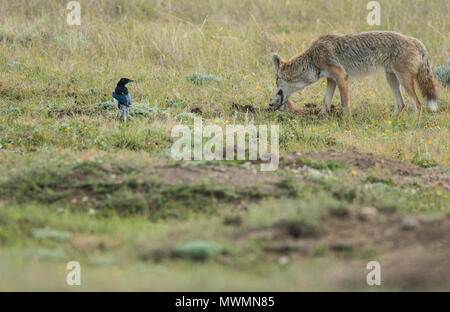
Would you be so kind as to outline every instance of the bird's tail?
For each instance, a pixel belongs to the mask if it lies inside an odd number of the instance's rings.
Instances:
[[[128,110],[128,106],[124,105],[120,105],[121,115],[121,121],[123,122],[127,122],[128,120],[128,116],[129,112]]]

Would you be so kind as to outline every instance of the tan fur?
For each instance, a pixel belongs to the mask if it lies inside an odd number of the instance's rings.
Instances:
[[[328,113],[336,85],[340,92],[341,104],[345,114],[350,114],[348,83],[350,79],[358,79],[376,72],[380,69],[384,69],[387,80],[396,100],[395,113],[400,113],[405,105],[399,87],[400,83],[411,97],[416,107],[416,116],[420,118],[422,106],[415,92],[414,82],[416,81],[423,95],[427,98],[429,107],[435,110],[438,93],[437,83],[433,75],[429,54],[423,44],[417,39],[394,32],[378,31],[343,36],[333,35],[326,35],[319,38],[304,52],[286,61],[277,55],[273,55],[277,78],[277,92],[271,100],[271,105],[276,109],[285,109],[290,95],[294,92],[301,90],[323,77],[327,78],[327,93],[323,102],[323,112]]]

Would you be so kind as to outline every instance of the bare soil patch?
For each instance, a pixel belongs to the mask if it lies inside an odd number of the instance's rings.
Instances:
[[[251,170],[234,166],[224,166],[203,165],[199,166],[191,166],[187,167],[177,166],[154,167],[154,172],[166,185],[188,184],[192,184],[204,182],[209,182],[220,185],[224,185],[232,187],[238,190],[241,189],[257,189],[265,191],[277,190],[276,182],[282,181],[283,177],[275,174],[260,174]]]
[[[275,227],[251,232],[240,236],[237,240],[258,239],[265,242],[265,250],[271,258],[294,260],[297,257],[336,257],[347,259],[348,265],[339,267],[335,272],[329,275],[330,282],[337,285],[353,288],[366,287],[366,269],[367,259],[379,261],[382,267],[383,286],[406,289],[415,289],[432,288],[441,289],[449,287],[450,273],[448,262],[450,255],[450,218],[435,219],[419,218],[414,219],[414,226],[407,226],[413,217],[406,217],[398,213],[377,212],[369,216],[365,214],[365,208],[357,211],[353,211],[345,216],[327,216],[321,223],[315,235],[307,235],[303,237],[293,237],[290,231],[282,227]]]
[[[293,235],[289,228],[277,225],[269,229],[258,230],[247,234],[247,238],[266,238],[268,243],[266,250],[275,253],[293,253],[305,256],[316,256],[319,248],[324,248],[326,252],[342,253],[349,252],[356,254],[371,251],[382,253],[411,248],[415,246],[425,248],[430,252],[446,252],[450,255],[450,218],[412,217],[395,212],[383,212],[371,207],[364,207],[355,211],[350,212],[344,216],[337,216],[331,215],[324,218],[313,235]],[[367,208],[375,212],[370,214],[366,213]]]
[[[318,117],[323,117],[327,116],[321,113],[322,106],[316,103],[306,103],[300,109],[296,109],[291,113],[298,115],[303,118]],[[326,114],[328,115],[332,115],[337,116],[342,114],[337,110],[337,109],[335,105],[330,105],[330,111]]]

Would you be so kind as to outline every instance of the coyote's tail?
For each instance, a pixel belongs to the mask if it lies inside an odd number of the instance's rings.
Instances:
[[[438,110],[437,109],[438,85],[433,73],[432,68],[431,62],[427,52],[423,47],[422,58],[423,61],[418,70],[417,79],[418,85],[421,91],[423,96],[427,98],[427,103],[430,110],[434,111]]]

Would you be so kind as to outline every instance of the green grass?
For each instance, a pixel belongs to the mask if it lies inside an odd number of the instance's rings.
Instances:
[[[117,214],[122,216],[137,215],[147,216],[151,219],[185,217],[195,212],[207,213],[215,210],[220,203],[227,203],[246,199],[267,197],[269,193],[256,189],[235,189],[231,186],[210,184],[206,181],[190,184],[168,185],[163,183],[154,172],[146,168],[131,164],[111,163],[105,165],[99,162],[89,161],[71,163],[61,162],[35,166],[6,178],[0,185],[0,199],[16,202],[20,204],[31,202],[66,205],[70,206],[74,209],[82,205],[84,210],[95,209],[104,215]]]
[[[336,161],[332,160],[327,162],[316,161],[309,159],[306,158],[302,156],[299,156],[299,159],[303,165],[305,165],[314,169],[321,170],[330,169],[328,170],[334,171],[343,169],[347,168],[347,165],[341,161]]]
[[[312,287],[308,282],[297,280],[303,273],[302,267],[306,260],[294,259],[288,268],[271,260],[271,256],[265,253],[271,241],[266,239],[244,238],[254,231],[277,231],[295,239],[307,239],[315,236],[322,231],[321,222],[327,215],[342,217],[352,210],[357,210],[369,204],[382,211],[435,214],[447,210],[446,201],[432,190],[413,192],[407,189],[386,186],[382,187],[356,184],[349,181],[345,186],[339,181],[324,181],[314,184],[300,184],[296,186],[302,192],[296,197],[274,197],[249,205],[246,210],[236,210],[231,203],[223,205],[221,209],[213,214],[195,213],[189,218],[154,219],[151,223],[139,213],[131,213],[126,217],[117,214],[106,216],[58,204],[44,205],[40,203],[13,204],[0,210],[0,242],[2,250],[2,262],[19,257],[21,264],[35,258],[42,274],[48,274],[47,263],[63,267],[65,262],[75,258],[82,262],[84,270],[92,277],[107,269],[120,272],[135,283],[124,288],[118,285],[115,289],[140,289],[144,285],[150,289],[187,289],[183,282],[177,286],[169,283],[175,273],[185,277],[196,266],[195,262],[202,261],[201,266],[212,272],[217,270],[217,276],[208,280],[214,289],[225,289],[218,285],[224,279],[231,283],[229,289],[252,287],[259,289],[292,289],[281,285],[269,288],[257,278],[260,284],[248,280],[261,274],[270,281],[287,278],[282,272],[289,269],[299,287]],[[151,267],[173,272],[163,276],[164,284],[159,287],[146,284],[158,275]],[[313,278],[315,270],[322,267],[320,257],[308,270],[308,280]],[[105,286],[94,279],[85,289],[100,289]],[[134,276],[142,270],[150,270],[148,278],[139,280]],[[358,254],[342,252],[343,257],[361,257],[366,259],[365,253]],[[54,274],[48,277],[61,289],[65,289]],[[332,284],[327,286],[323,285],[319,289],[337,289],[342,286]],[[330,252],[319,245],[319,257]],[[9,289],[21,287],[20,280],[11,284]],[[240,272],[240,277],[233,280],[226,277]],[[191,286],[195,289],[203,289],[194,280]],[[38,284],[32,283],[26,287],[42,289]],[[336,259],[333,263],[342,265],[341,260]],[[201,194],[196,193],[199,199],[204,200]],[[277,275],[270,270],[281,271]],[[224,195],[215,193],[219,199]],[[117,277],[110,277],[115,282]],[[188,208],[195,209],[195,205]]]
[[[90,277],[85,289],[108,290],[306,290],[367,289],[366,285],[330,284],[323,272],[334,274],[349,263],[331,255],[323,245],[316,246],[316,258],[292,258],[287,265],[276,256],[266,253],[264,239],[246,239],[249,231],[278,231],[292,239],[312,239],[320,233],[322,221],[329,216],[339,217],[369,206],[384,211],[441,217],[449,214],[448,191],[418,183],[402,184],[386,172],[371,171],[364,177],[351,176],[346,162],[324,162],[301,157],[301,164],[319,171],[320,176],[295,175],[287,169],[274,172],[284,177],[269,192],[260,188],[244,189],[213,181],[167,185],[151,171],[152,167],[176,164],[170,157],[171,130],[177,123],[192,125],[194,116],[202,116],[204,125],[252,124],[280,126],[280,153],[334,150],[338,152],[358,150],[437,170],[450,167],[449,88],[441,83],[437,114],[425,110],[420,123],[415,120],[413,106],[405,96],[407,107],[400,117],[392,117],[394,98],[382,73],[350,85],[352,117],[304,115],[265,111],[276,85],[270,54],[276,51],[286,59],[306,49],[315,38],[326,33],[346,34],[379,29],[399,31],[420,39],[426,46],[441,82],[449,55],[447,1],[379,1],[382,9],[380,26],[367,26],[367,1],[237,1],[202,0],[158,1],[130,0],[80,1],[82,12],[81,26],[67,26],[65,16],[66,1],[6,0],[0,6],[0,273],[7,282],[0,290],[56,289],[69,290],[65,282],[65,262],[79,258]],[[136,81],[128,86],[133,99],[130,122],[121,125],[111,97],[112,91],[120,77],[130,77]],[[302,109],[305,103],[321,103],[326,89],[322,80],[292,97],[297,109]],[[257,170],[243,160],[221,162],[185,162],[183,169],[196,171],[197,166],[220,166],[220,171],[236,167]],[[199,265],[196,257],[174,257],[174,249],[193,243],[203,262]],[[235,111],[232,103],[254,107],[255,112]],[[340,111],[337,91],[332,103]],[[376,255],[376,250],[368,250],[365,255]]]

